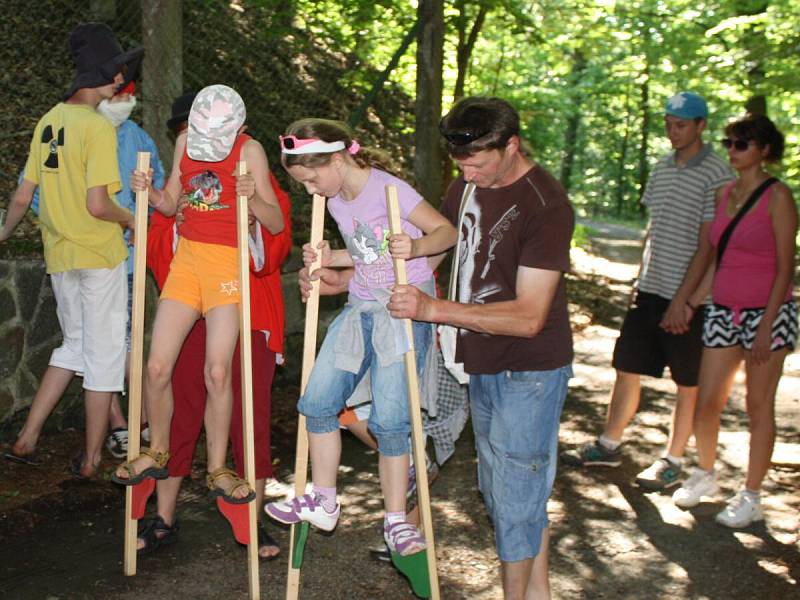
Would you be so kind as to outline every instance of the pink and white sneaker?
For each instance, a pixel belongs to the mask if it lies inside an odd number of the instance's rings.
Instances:
[[[424,550],[427,546],[426,542],[424,538],[416,527],[407,521],[386,524],[384,527],[384,537],[386,544],[391,552],[396,552],[402,556],[408,556]]]
[[[286,524],[294,524],[305,521],[324,531],[332,531],[336,526],[340,513],[340,505],[338,504],[333,512],[327,512],[322,505],[323,497],[317,494],[305,494],[299,497],[284,501],[272,502],[266,504],[264,509],[267,515],[279,522]]]

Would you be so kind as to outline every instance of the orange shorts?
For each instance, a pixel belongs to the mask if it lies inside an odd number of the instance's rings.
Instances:
[[[238,271],[238,253],[236,248],[217,244],[203,243],[180,238],[175,256],[170,265],[170,270],[162,290],[160,298],[174,300],[187,305],[204,315],[210,310],[218,306],[229,304],[236,304],[240,302]]]

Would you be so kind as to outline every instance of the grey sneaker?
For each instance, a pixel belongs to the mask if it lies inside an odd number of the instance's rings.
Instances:
[[[622,445],[618,446],[615,450],[609,450],[597,441],[583,446],[581,448],[563,453],[561,457],[564,462],[572,466],[599,466],[618,467],[622,461]]]
[[[643,488],[650,490],[660,490],[667,489],[678,484],[682,469],[680,465],[676,465],[667,459],[662,457],[654,462],[651,466],[638,474],[635,480],[637,484]]]

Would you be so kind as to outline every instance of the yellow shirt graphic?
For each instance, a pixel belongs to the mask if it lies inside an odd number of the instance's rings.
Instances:
[[[121,187],[118,169],[116,133],[112,124],[88,105],[60,103],[50,110],[38,123],[34,132],[24,178],[40,187],[40,219],[47,273],[55,273],[76,269],[99,268],[113,268],[126,259],[127,253],[120,224],[98,219],[90,215],[86,206],[88,188],[106,185],[110,199],[115,202],[115,194]]]

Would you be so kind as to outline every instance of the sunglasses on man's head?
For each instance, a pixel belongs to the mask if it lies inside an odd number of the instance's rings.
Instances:
[[[440,129],[441,135],[450,143],[457,146],[466,145],[487,135],[489,131],[483,131],[478,133],[470,132],[449,132]]]
[[[742,152],[747,151],[750,146],[752,141],[738,139],[724,138],[721,140],[721,144],[727,149],[733,148],[737,151]]]

